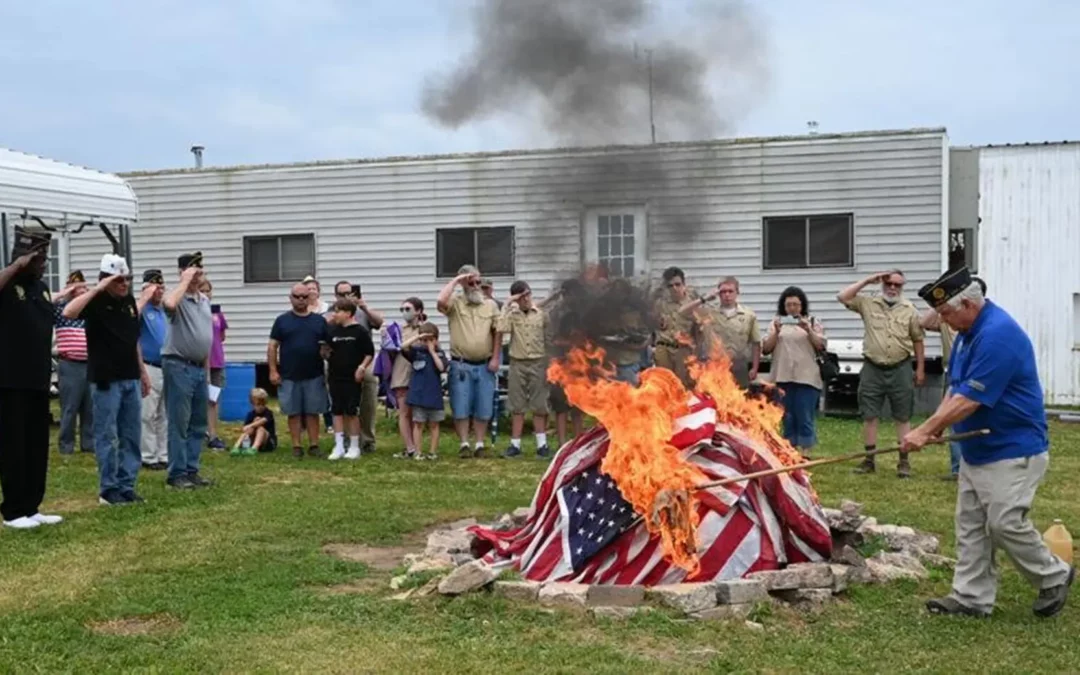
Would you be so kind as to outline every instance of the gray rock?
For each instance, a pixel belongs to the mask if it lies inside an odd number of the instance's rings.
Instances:
[[[839,565],[833,564],[832,567],[834,582],[831,591],[834,594],[842,593],[847,590],[851,575],[852,567],[845,565]]]
[[[455,569],[447,576],[441,580],[438,586],[439,593],[446,595],[458,595],[478,589],[492,582],[499,575],[498,571],[494,570],[480,561],[473,561]]]
[[[955,568],[956,560],[952,558],[934,553],[921,553],[917,556],[924,565],[937,568],[951,570]]]
[[[919,560],[909,555],[902,553],[879,552],[867,560],[867,568],[870,574],[871,581],[879,583],[888,583],[900,579],[924,579],[929,575]]]
[[[527,519],[530,511],[530,507],[519,507],[512,512],[511,516],[517,526],[523,525]]]
[[[471,553],[454,553],[450,554],[450,558],[455,566],[460,566],[471,562],[476,559]]]
[[[641,611],[649,608],[637,607],[609,606],[592,607],[590,611],[593,617],[616,620],[626,620],[636,615]]]
[[[424,597],[436,594],[438,591],[438,587],[443,577],[434,577],[430,579],[422,586],[416,589],[415,590],[415,597]]]
[[[449,555],[443,554],[429,557],[423,557],[410,564],[407,570],[407,574],[412,575],[428,572],[450,570],[456,567],[454,560]]]
[[[844,546],[838,549],[834,549],[831,562],[856,567],[865,567],[866,563],[862,555],[852,546]]]
[[[718,605],[736,605],[752,603],[767,599],[768,595],[764,585],[761,581],[748,579],[735,579],[714,582]]]
[[[585,584],[561,582],[546,583],[539,591],[538,596],[540,604],[547,606],[554,606],[570,608],[583,608],[586,604],[589,585]]]
[[[410,599],[414,594],[417,589],[410,589],[408,590],[394,595],[390,597],[391,600],[400,601],[404,601]]]
[[[860,526],[858,530],[861,533],[867,533],[878,526],[878,522],[876,518],[872,517],[867,517]]]
[[[390,588],[393,590],[399,590],[403,584],[407,581],[408,577],[404,575],[393,577],[390,582]]]
[[[588,589],[587,604],[591,607],[635,607],[643,603],[645,595],[645,588],[641,586],[593,585]]]
[[[754,605],[751,603],[742,604],[722,605],[707,609],[691,613],[690,617],[694,619],[705,621],[739,619],[744,620],[752,612]]]
[[[510,599],[534,602],[538,600],[538,595],[542,585],[538,582],[526,581],[496,581],[494,584],[494,591],[496,595]]]
[[[747,578],[761,581],[769,592],[777,590],[790,590],[810,588],[832,589],[834,582],[832,569],[829,563],[802,563],[789,566],[782,570],[757,572],[749,575]]]
[[[656,586],[648,589],[645,596],[650,600],[675,609],[687,614],[698,612],[713,608],[717,605],[717,595],[715,587],[711,584],[703,583],[683,583],[677,584]]]
[[[827,603],[831,601],[833,593],[830,589],[797,589],[793,590],[783,590],[774,592],[773,596],[800,609],[806,609],[815,610],[824,607]]]
[[[503,514],[492,523],[491,529],[498,531],[504,531],[512,529],[516,526],[513,517],[509,514]]]
[[[425,552],[425,556],[432,557],[451,554],[471,554],[471,549],[475,536],[461,528],[456,530],[439,530],[429,535]]]
[[[747,620],[744,624],[747,629],[752,631],[759,632],[764,631],[765,626],[762,624]]]

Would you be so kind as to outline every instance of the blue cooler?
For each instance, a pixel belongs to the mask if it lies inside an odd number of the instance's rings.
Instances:
[[[256,376],[255,363],[227,363],[225,367],[225,386],[219,397],[218,406],[219,420],[227,422],[243,421],[251,408],[249,397],[250,392],[256,385]]]

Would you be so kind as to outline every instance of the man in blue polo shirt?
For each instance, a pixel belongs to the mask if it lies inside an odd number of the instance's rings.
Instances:
[[[1048,465],[1048,436],[1042,394],[1032,342],[1009,313],[984,298],[980,285],[973,281],[967,268],[960,268],[923,287],[918,294],[937,311],[941,319],[959,333],[952,351],[949,376],[949,390],[934,416],[904,437],[905,450],[917,450],[952,426],[956,432],[990,429],[990,435],[962,441],[955,526],[958,559],[950,595],[926,602],[930,613],[989,616],[994,606],[996,591],[995,549],[1003,548],[1026,579],[1040,590],[1032,610],[1040,617],[1054,616],[1064,608],[1076,571],[1049,551],[1028,516],[1035,494]]]
[[[144,272],[142,291],[136,302],[140,317],[140,347],[142,356],[151,384],[150,394],[143,398],[141,414],[142,422],[141,455],[143,467],[150,470],[165,470],[168,466],[167,414],[164,395],[164,379],[162,367],[162,350],[167,339],[168,319],[163,304],[165,289],[164,277],[160,269],[149,269]]]

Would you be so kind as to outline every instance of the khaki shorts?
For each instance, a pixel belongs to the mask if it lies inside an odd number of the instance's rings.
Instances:
[[[528,412],[536,414],[547,414],[549,390],[546,378],[547,358],[524,360],[512,360],[509,367],[508,388],[508,400],[510,412],[514,414],[522,414]]]
[[[858,390],[858,401],[860,413],[864,420],[879,419],[886,400],[888,399],[893,419],[898,422],[908,422],[913,415],[915,389],[912,362],[909,358],[892,367],[881,367],[865,359],[860,374]]]

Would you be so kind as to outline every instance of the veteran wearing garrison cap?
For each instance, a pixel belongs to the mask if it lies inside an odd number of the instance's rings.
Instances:
[[[952,427],[957,433],[987,428],[991,434],[962,441],[955,526],[957,558],[951,594],[943,598],[930,600],[926,606],[931,613],[988,616],[993,609],[996,592],[995,549],[1004,549],[1025,578],[1039,590],[1033,609],[1036,615],[1049,618],[1064,607],[1076,571],[1051,553],[1028,517],[1037,487],[1047,469],[1049,444],[1042,394],[1032,343],[1013,317],[983,296],[982,286],[962,267],[923,287],[918,294],[936,310],[941,320],[958,333],[952,349],[949,371],[949,388],[938,410],[924,423],[904,436],[905,450],[917,450]]]
[[[180,277],[178,285],[163,297],[168,323],[166,339],[161,351],[165,402],[167,415],[168,461],[167,485],[176,489],[194,489],[208,486],[211,482],[200,475],[201,448],[208,423],[208,396],[209,374],[208,361],[213,334],[210,300],[199,289],[204,273],[202,252],[195,252],[178,256]]]
[[[60,522],[61,517],[42,515],[38,510],[45,494],[49,440],[49,395],[54,308],[50,292],[42,279],[47,264],[50,235],[16,228],[10,263],[0,271],[0,489],[3,493],[0,508],[4,526],[15,529],[31,529]]]
[[[150,393],[143,399],[141,412],[142,422],[141,459],[143,467],[151,470],[162,471],[168,468],[167,437],[167,414],[165,406],[162,354],[168,331],[168,320],[163,303],[165,291],[164,275],[160,269],[149,269],[144,271],[142,289],[137,301],[140,320],[140,334],[139,341],[142,359],[150,380]]]

